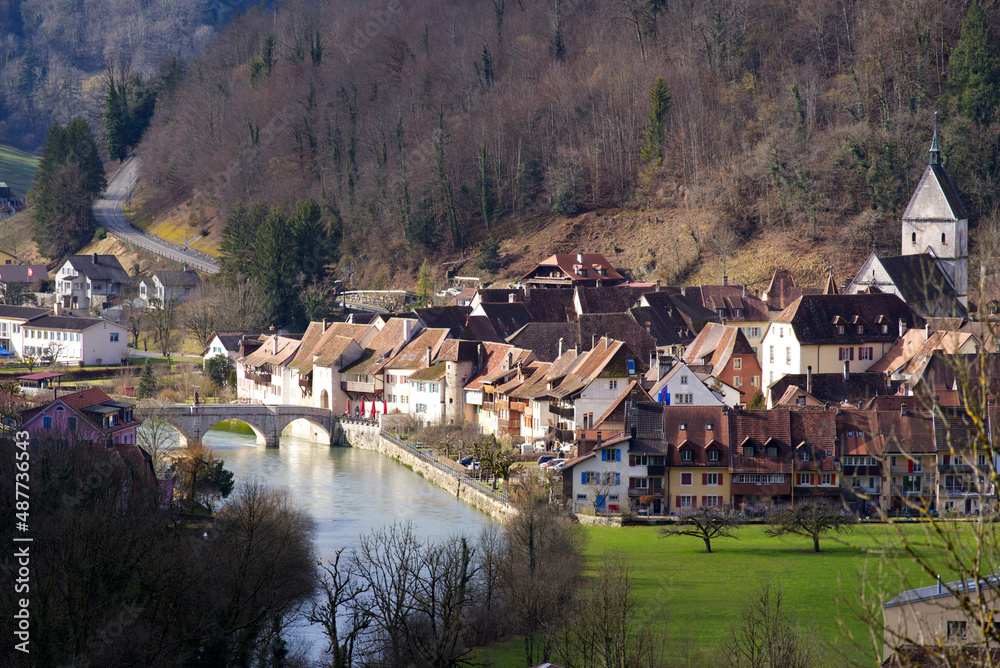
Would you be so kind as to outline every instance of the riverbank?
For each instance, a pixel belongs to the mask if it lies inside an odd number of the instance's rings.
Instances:
[[[401,463],[429,481],[452,494],[457,498],[489,515],[494,519],[502,523],[514,512],[512,505],[506,500],[506,495],[466,476],[461,475],[431,458],[408,447],[402,442],[384,434],[378,426],[369,422],[353,421],[342,421],[338,423],[343,431],[344,440],[350,447],[375,451]]]

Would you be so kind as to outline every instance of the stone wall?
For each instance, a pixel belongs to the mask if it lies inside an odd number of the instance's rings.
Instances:
[[[581,525],[588,526],[611,527],[623,527],[622,518],[619,516],[601,516],[587,515],[582,513],[575,515]]]
[[[380,428],[374,425],[340,420],[339,427],[342,431],[343,443],[335,437],[335,444],[376,451],[398,461],[424,476],[429,481],[455,495],[458,499],[467,503],[490,515],[499,522],[504,522],[513,511],[513,507],[500,501],[472,486],[464,483],[461,479],[442,470],[404,447],[399,446],[390,440],[382,437]]]

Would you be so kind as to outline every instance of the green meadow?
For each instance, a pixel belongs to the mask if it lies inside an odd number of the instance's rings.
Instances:
[[[924,586],[932,582],[912,562],[892,551],[900,543],[895,528],[883,524],[862,525],[847,533],[820,541],[821,553],[812,553],[810,539],[792,537],[772,538],[764,534],[764,526],[754,525],[741,528],[736,539],[713,540],[713,554],[706,553],[701,539],[686,537],[663,537],[655,527],[584,528],[587,576],[595,573],[604,554],[618,550],[627,556],[632,570],[637,620],[666,635],[672,653],[686,666],[709,665],[710,657],[728,635],[731,627],[741,614],[751,594],[765,581],[783,592],[783,608],[823,646],[824,666],[876,665],[876,651],[867,628],[854,611],[864,570],[877,571],[881,562],[892,574],[884,601],[907,587]],[[522,644],[517,641],[483,649],[478,657],[491,661],[496,668],[526,668]],[[923,536],[919,525],[904,525],[903,530],[911,537]]]
[[[5,182],[11,187],[17,196],[24,196],[30,187],[38,165],[38,158],[15,148],[0,144],[0,181]]]

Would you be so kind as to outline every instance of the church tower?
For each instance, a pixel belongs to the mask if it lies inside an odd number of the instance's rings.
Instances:
[[[941,161],[936,122],[929,153],[929,162],[904,212],[902,220],[902,255],[930,254],[954,287],[957,298],[964,306],[968,307],[968,217],[957,191]]]

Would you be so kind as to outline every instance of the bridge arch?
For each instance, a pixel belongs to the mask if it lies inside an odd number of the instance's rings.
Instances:
[[[332,438],[330,420],[324,420],[309,416],[294,415],[288,416],[279,416],[276,420],[276,429],[279,435],[288,427],[294,423],[302,421],[306,422],[311,426],[317,428],[325,438],[326,442],[330,442]]]
[[[220,422],[234,419],[246,423],[254,432],[258,445],[277,447],[281,432],[291,423],[304,419],[319,429],[332,443],[333,419],[331,410],[305,406],[250,404],[204,404],[197,406],[186,404],[174,404],[161,408],[158,417],[178,431],[181,437],[182,444],[201,440],[211,428]]]

